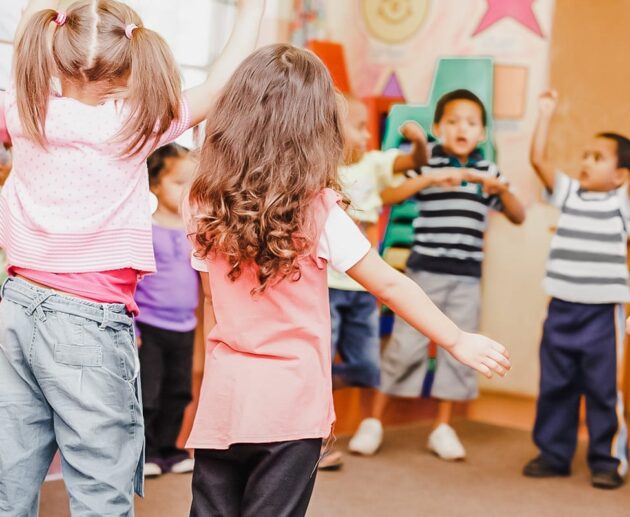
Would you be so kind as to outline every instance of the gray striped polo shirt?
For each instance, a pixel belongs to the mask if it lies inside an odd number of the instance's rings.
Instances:
[[[630,294],[627,258],[627,226],[630,215],[630,205],[627,186],[609,192],[582,191],[579,182],[562,173],[557,173],[553,192],[548,200],[561,210],[556,233],[552,240],[544,286],[549,295],[570,302],[595,304],[600,303],[621,303],[630,301]]]
[[[414,196],[418,204],[419,215],[413,222],[415,236],[411,254],[406,266],[412,270],[464,276],[480,277],[483,258],[484,235],[487,228],[487,220],[490,209],[503,210],[500,200],[496,195],[490,196],[483,192],[481,185],[474,183],[465,183],[459,186],[450,188],[431,187],[419,192]],[[432,150],[432,155],[426,166],[422,167],[420,174],[428,176],[449,168],[459,168],[463,167],[457,159],[447,153],[441,145],[435,145]],[[473,170],[479,175],[506,181],[494,163],[483,158],[481,152],[477,149],[471,155],[465,167]],[[410,178],[419,173],[410,170],[407,174]]]

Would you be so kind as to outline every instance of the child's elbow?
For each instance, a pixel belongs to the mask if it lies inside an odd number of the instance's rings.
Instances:
[[[388,278],[381,279],[377,287],[371,290],[372,294],[385,305],[390,307],[393,305],[396,298],[396,294],[400,286],[400,278],[401,274],[396,271],[397,274],[392,275],[391,278],[388,274]]]
[[[382,191],[380,195],[381,201],[383,205],[391,205],[396,204],[400,201],[399,200],[396,195],[396,192],[392,189],[386,189]]]

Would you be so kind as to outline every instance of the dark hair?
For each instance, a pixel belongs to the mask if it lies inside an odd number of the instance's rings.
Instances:
[[[481,111],[482,121],[484,128],[487,124],[487,112],[484,105],[477,95],[466,89],[459,89],[447,93],[442,96],[437,103],[434,118],[434,123],[438,124],[441,120],[444,114],[445,109],[448,103],[458,100],[465,100],[470,101],[478,105]]]
[[[617,133],[611,132],[603,132],[596,135],[597,137],[612,140],[616,142],[617,146],[617,152],[618,168],[623,168],[630,169],[630,140],[627,138]]]
[[[166,160],[169,158],[182,158],[189,154],[189,150],[185,147],[175,143],[171,143],[159,148],[148,157],[147,162],[149,178],[149,182],[152,187],[157,185],[159,182],[161,174],[163,173],[166,167]]]

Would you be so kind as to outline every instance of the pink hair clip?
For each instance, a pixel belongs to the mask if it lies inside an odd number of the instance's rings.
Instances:
[[[67,15],[65,12],[59,11],[58,11],[55,20],[54,18],[54,22],[57,26],[61,26],[64,25],[67,19]]]
[[[127,25],[125,29],[125,33],[126,37],[130,40],[132,39],[133,31],[139,27],[135,24],[131,23]]]

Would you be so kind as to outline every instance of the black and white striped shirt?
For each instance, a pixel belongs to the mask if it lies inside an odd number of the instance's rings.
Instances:
[[[603,303],[621,303],[630,301],[627,258],[627,226],[630,216],[630,204],[626,186],[607,192],[582,191],[578,181],[562,173],[557,173],[553,193],[548,200],[561,210],[556,233],[552,239],[544,286],[549,295],[569,302],[594,304]]]
[[[455,188],[428,188],[416,194],[419,215],[413,222],[415,236],[411,254],[407,264],[408,269],[464,276],[480,277],[483,258],[484,233],[487,227],[487,217],[489,209],[503,210],[498,196],[489,196],[483,192],[481,185],[474,183],[467,183]],[[427,166],[423,167],[420,174],[427,175],[453,167],[462,167],[473,169],[479,174],[504,180],[496,165],[492,162],[483,159],[481,151],[477,150],[471,155],[467,164],[463,165],[455,158],[448,155],[440,145],[436,145]]]

